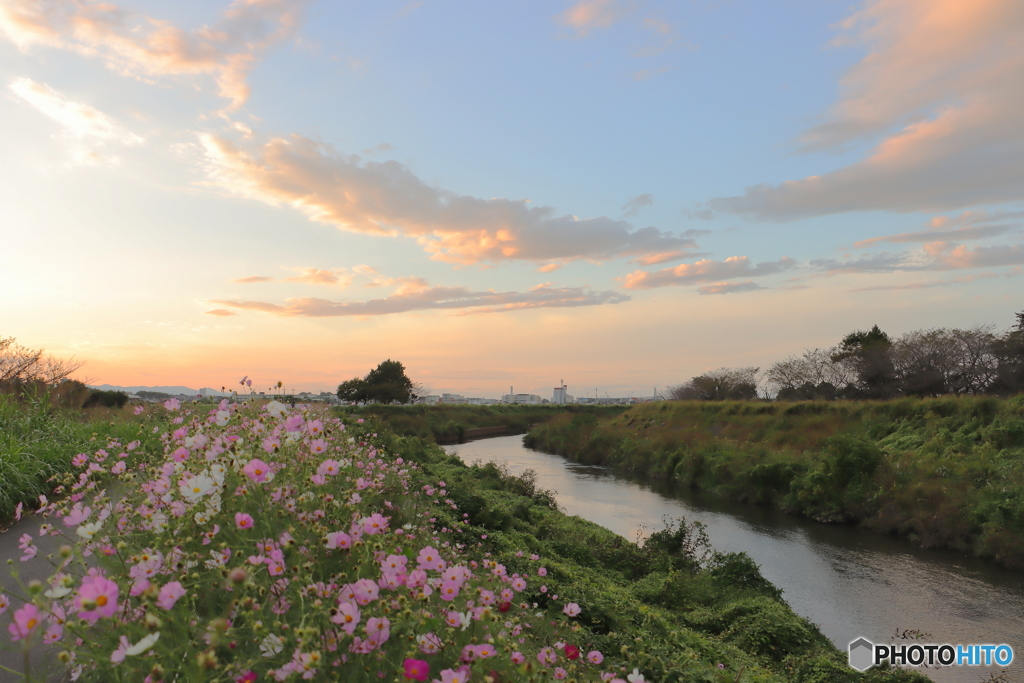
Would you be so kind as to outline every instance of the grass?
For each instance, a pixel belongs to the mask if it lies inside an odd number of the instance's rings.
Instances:
[[[421,438],[397,436],[381,425],[384,448],[420,465],[429,481],[444,480],[458,509],[451,519],[438,519],[438,524],[454,524],[457,515],[468,514],[470,537],[483,537],[492,557],[512,568],[518,563],[512,550],[523,547],[544,557],[549,574],[545,578],[547,593],[537,593],[532,597],[542,608],[546,595],[578,595],[586,609],[580,620],[587,634],[579,639],[606,653],[612,653],[628,668],[638,666],[651,681],[800,681],[804,683],[911,681],[922,683],[928,680],[916,672],[885,669],[858,674],[846,666],[846,654],[836,650],[814,625],[795,614],[745,553],[715,553],[698,527],[676,519],[639,546],[591,522],[561,513],[530,472],[515,478],[492,463],[469,466]],[[572,414],[557,418],[572,421]]]
[[[96,440],[105,444],[108,437],[119,438],[124,444],[136,439],[145,441],[153,438],[151,431],[128,409],[91,408],[84,411],[61,409],[51,403],[49,395],[44,394],[19,400],[11,396],[0,394],[0,528],[12,518],[18,503],[26,504],[37,499],[40,494],[49,494],[54,488],[49,479],[72,472],[71,458],[77,453],[94,449]]]
[[[374,405],[334,408],[335,414],[343,416],[376,416],[387,422],[390,429],[400,435],[420,437],[436,443],[463,443],[466,430],[489,427],[504,427],[507,434],[525,434],[533,425],[543,423],[560,414],[581,414],[610,415],[620,413],[624,408],[563,405],[503,405],[479,406],[456,404],[420,405],[407,406],[401,405]]]
[[[904,535],[926,547],[944,546],[987,557],[1011,567],[1024,567],[1024,398],[949,397],[934,399],[905,399],[883,402],[666,402],[636,406],[616,416],[560,415],[532,429],[524,441],[528,446],[590,464],[603,464],[713,492],[741,501],[773,506],[825,522],[855,522],[879,531]]]

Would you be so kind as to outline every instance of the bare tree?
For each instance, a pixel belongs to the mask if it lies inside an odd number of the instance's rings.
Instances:
[[[25,383],[39,382],[50,386],[67,378],[82,366],[82,362],[71,359],[59,359],[49,355],[44,355],[44,350],[32,350],[17,344],[14,338],[0,338],[0,384]]]

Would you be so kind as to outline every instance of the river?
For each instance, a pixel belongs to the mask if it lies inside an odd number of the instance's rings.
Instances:
[[[1024,683],[1024,572],[1010,570],[952,551],[919,549],[906,540],[843,525],[821,524],[764,507],[739,504],[690,490],[670,490],[655,483],[628,478],[602,467],[576,465],[563,458],[523,448],[521,436],[507,436],[444,447],[467,463],[491,461],[506,465],[512,474],[534,469],[539,487],[555,491],[558,505],[568,512],[599,524],[631,540],[662,527],[662,519],[683,517],[705,523],[713,546],[723,552],[745,551],[760,565],[763,576],[785,592],[783,596],[796,612],[812,621],[845,653],[849,643],[862,635],[874,643],[888,643],[897,629],[917,629],[930,635],[922,642],[945,644],[1007,644],[1014,648],[1014,663],[1005,671],[1005,680]],[[1000,671],[996,668],[963,666],[921,670],[940,683],[977,683]]]

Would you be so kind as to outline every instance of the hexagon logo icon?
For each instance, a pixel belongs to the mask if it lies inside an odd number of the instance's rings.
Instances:
[[[860,672],[865,671],[873,666],[874,662],[874,645],[864,637],[860,637],[849,644],[849,650],[848,659],[850,667]]]

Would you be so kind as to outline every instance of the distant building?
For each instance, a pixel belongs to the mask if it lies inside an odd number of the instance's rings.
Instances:
[[[507,394],[502,397],[502,402],[508,404],[521,404],[540,405],[546,400],[537,395],[519,393],[521,394]]]
[[[441,397],[437,395],[426,395],[428,396],[423,396],[416,399],[415,403],[432,405],[437,404],[441,401]]]
[[[457,394],[443,393],[441,396],[440,401],[441,403],[452,404],[463,404],[468,402],[465,396]]]
[[[552,404],[561,405],[575,403],[576,401],[575,397],[571,396],[567,392],[568,387],[562,382],[560,382],[560,386],[554,388],[553,397],[551,401]]]

